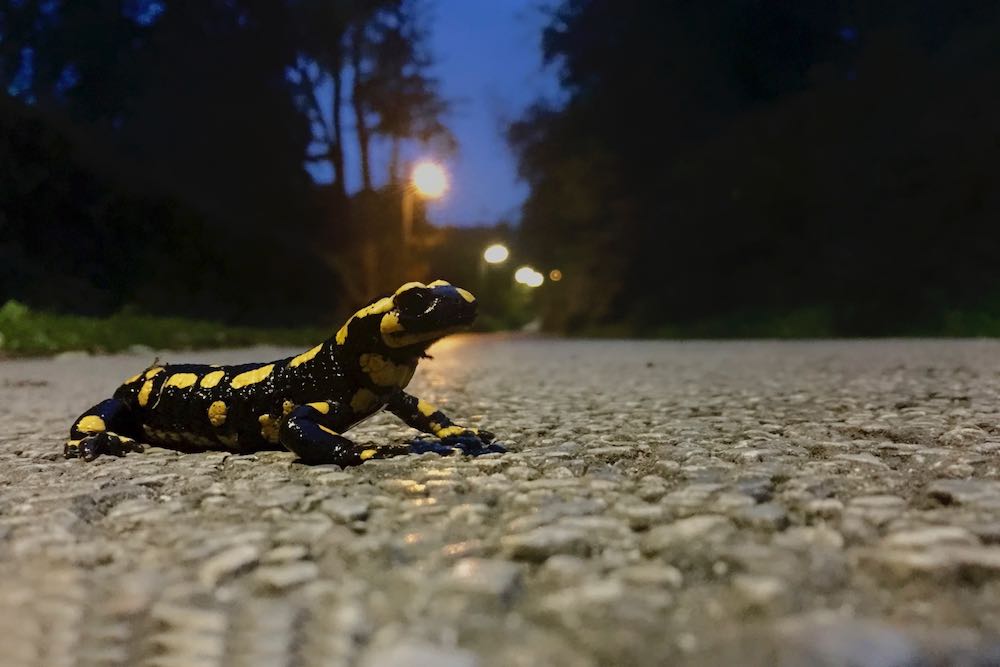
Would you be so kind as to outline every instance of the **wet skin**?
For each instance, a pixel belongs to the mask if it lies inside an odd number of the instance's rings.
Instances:
[[[178,447],[190,446],[246,452],[285,447],[305,462],[353,465],[371,459],[430,450],[444,455],[457,449],[472,455],[504,451],[491,433],[455,424],[436,407],[403,391],[428,347],[442,337],[468,327],[476,317],[476,301],[470,293],[440,280],[428,284],[406,283],[392,295],[378,299],[356,312],[335,335],[300,355],[269,362],[227,366],[192,364],[154,365],[127,379],[112,396],[83,413],[72,425],[64,456],[90,461],[102,454],[122,455],[143,450],[142,442]],[[405,444],[359,446],[343,435],[351,426],[386,408],[410,426],[434,437]]]

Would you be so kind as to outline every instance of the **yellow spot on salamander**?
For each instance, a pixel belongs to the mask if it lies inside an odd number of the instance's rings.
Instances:
[[[155,367],[146,371],[144,376],[147,380],[152,378],[156,375],[164,370],[162,367]]]
[[[202,388],[211,388],[217,386],[224,377],[226,373],[223,371],[212,371],[204,376],[199,383]]]
[[[440,438],[445,438],[451,436],[458,435],[469,429],[467,429],[461,426],[452,426],[435,431],[435,435]]]
[[[89,415],[80,419],[77,425],[77,429],[86,433],[96,433],[106,431],[106,426],[104,421],[101,417],[94,415]]]
[[[124,381],[123,384],[131,384],[137,381],[143,377],[143,373],[140,373],[133,376],[132,376]]]
[[[321,430],[331,435],[337,436],[341,435],[335,431],[321,424],[317,424],[320,430]]]
[[[336,341],[339,345],[343,345],[346,340],[350,323],[355,319],[360,319],[372,315],[380,315],[389,312],[394,306],[392,297],[384,297],[376,302],[357,311],[341,328],[336,335]]]
[[[295,408],[295,403],[289,400],[285,400],[282,405],[282,409],[283,415],[287,415]]]
[[[404,328],[400,322],[398,312],[393,311],[384,315],[380,324],[380,330],[382,334],[387,334],[399,332],[404,330]]]
[[[362,413],[368,411],[374,406],[377,401],[376,395],[371,391],[364,387],[356,392],[350,403],[352,410],[356,413]]]
[[[328,414],[330,410],[330,405],[326,402],[314,402],[312,403],[308,403],[307,405],[312,408],[323,414]]]
[[[295,357],[290,361],[289,366],[294,368],[314,358],[322,349],[322,343],[305,352]]]
[[[277,443],[279,440],[279,423],[277,419],[267,413],[259,417],[258,420],[261,426],[261,434],[264,439],[271,443]]]
[[[231,384],[232,387],[238,389],[248,385],[257,383],[263,381],[270,375],[274,368],[274,364],[268,364],[255,369],[241,373],[232,379]]]
[[[378,354],[366,353],[359,356],[359,363],[362,369],[371,379],[375,384],[383,386],[396,386],[403,387],[409,382],[415,370],[415,366],[395,363]]]
[[[377,453],[377,449],[366,449],[361,451],[359,456],[362,461],[365,461],[374,457]]]
[[[393,307],[393,301],[391,297],[385,297],[365,307],[358,310],[352,317],[353,320],[355,318],[360,319],[375,314],[382,314],[390,311]]]
[[[468,302],[471,303],[475,302],[475,297],[468,291],[461,288],[456,288],[456,290],[463,299]]]
[[[153,380],[146,380],[138,393],[138,401],[140,406],[145,407],[149,400],[153,387]]]
[[[227,413],[227,405],[222,401],[215,401],[208,408],[207,412],[210,423],[215,427],[219,427],[226,421]]]
[[[450,283],[444,280],[438,279],[428,284],[427,287],[431,288],[441,286],[450,286]]]
[[[198,380],[198,376],[193,373],[178,373],[170,376],[163,385],[165,387],[177,387],[182,389],[193,386]]]
[[[424,400],[418,400],[417,408],[420,413],[425,416],[428,417],[432,416],[437,410],[437,407]]]
[[[414,288],[422,288],[427,287],[423,283],[417,282],[409,282],[404,284],[397,289],[394,294],[397,295]]]

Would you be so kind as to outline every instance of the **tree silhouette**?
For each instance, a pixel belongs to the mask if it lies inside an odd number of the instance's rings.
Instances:
[[[570,330],[625,321],[637,331],[685,332],[703,335],[920,333],[946,330],[962,310],[1000,314],[1000,281],[985,256],[1000,243],[1000,230],[985,223],[997,212],[995,198],[983,194],[996,185],[994,161],[1000,109],[995,77],[1000,56],[991,37],[1000,25],[1000,3],[987,0],[764,3],[730,0],[718,3],[567,0],[559,4],[543,37],[544,57],[557,68],[567,99],[560,107],[538,105],[510,128],[509,136],[531,192],[523,208],[522,245],[540,264],[561,267],[566,279],[550,292],[546,310],[550,325]],[[960,246],[975,237],[977,250]]]
[[[338,201],[337,210],[343,210],[346,205],[347,197],[344,148],[345,135],[341,111],[344,103],[345,36],[351,19],[353,3],[333,2],[326,0],[303,0],[292,5],[295,20],[297,41],[301,51],[290,74],[297,102],[309,118],[315,141],[308,153],[309,160],[329,160],[333,170],[333,185]],[[329,79],[331,97],[328,105],[320,98],[326,79]],[[329,106],[329,121],[325,110]]]
[[[441,120],[448,110],[448,105],[437,92],[437,83],[427,72],[432,62],[426,51],[426,32],[421,26],[416,3],[409,0],[398,0],[392,2],[368,3],[350,32],[350,45],[353,87],[352,100],[361,158],[363,189],[370,189],[372,185],[369,154],[372,134],[387,137],[391,144],[388,179],[391,184],[399,178],[400,144],[407,139],[414,139],[422,143],[440,142],[441,153],[454,150],[456,142]]]
[[[0,0],[0,79],[10,96],[38,111],[28,115],[57,127],[71,149],[43,154],[56,161],[79,151],[78,172],[95,174],[94,190],[115,197],[126,191],[146,201],[164,196],[197,220],[197,238],[160,249],[175,256],[167,265],[178,271],[218,277],[216,315],[238,319],[276,317],[277,313],[330,313],[331,295],[344,290],[355,273],[351,263],[363,238],[379,235],[386,221],[363,218],[369,212],[385,217],[386,207],[374,206],[351,213],[343,148],[347,139],[341,112],[352,84],[344,82],[352,67],[346,49],[352,26],[359,25],[371,38],[362,53],[367,73],[382,54],[378,31],[372,26],[402,3],[349,0],[99,0],[87,3],[31,0]],[[146,267],[143,289],[123,289],[102,301],[108,309],[133,304],[186,311],[195,308],[175,299],[169,269]],[[125,212],[115,233],[132,236],[117,246],[166,243],[166,235],[149,235],[143,223],[128,227]],[[335,174],[332,188],[315,185],[304,168],[307,160],[330,160]],[[135,279],[127,266],[101,264],[124,285]],[[67,188],[67,181],[41,178],[38,188]],[[65,216],[85,228],[101,222],[85,215]],[[21,113],[15,104],[6,111],[14,128]],[[102,261],[81,245],[81,261]],[[71,202],[64,191],[51,191],[52,201]],[[332,100],[319,99],[328,81],[332,83]],[[378,117],[363,101],[372,129]],[[111,290],[115,281],[101,278],[102,290]],[[207,257],[225,272],[206,269]],[[122,207],[138,216],[143,206]],[[408,103],[401,89],[398,103]],[[42,223],[55,232],[56,222]]]

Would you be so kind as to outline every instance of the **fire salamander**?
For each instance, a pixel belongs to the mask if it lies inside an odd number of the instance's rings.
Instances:
[[[436,407],[403,391],[415,372],[418,361],[432,343],[471,324],[476,315],[476,299],[467,291],[440,280],[426,285],[414,282],[403,285],[393,295],[380,298],[354,313],[333,337],[301,354],[271,362],[229,366],[182,364],[154,365],[127,379],[112,396],[85,412],[73,423],[64,456],[90,461],[102,454],[120,455],[144,450],[140,442],[177,446],[188,445],[246,453],[266,449],[287,448],[306,463],[358,464],[367,460],[406,453],[432,451],[445,455],[457,449],[472,455],[504,451],[489,432],[455,424]],[[436,437],[400,444],[370,447],[358,445],[343,436],[344,431],[385,407],[411,427]]]

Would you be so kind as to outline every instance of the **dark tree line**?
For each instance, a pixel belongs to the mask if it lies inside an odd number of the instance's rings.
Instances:
[[[37,306],[103,313],[125,307],[243,321],[318,320],[350,306],[341,296],[359,300],[384,286],[365,281],[359,264],[366,243],[393,222],[368,216],[373,211],[392,218],[392,177],[371,174],[372,142],[451,141],[440,119],[446,108],[430,75],[421,3],[409,0],[0,0],[0,81],[10,97],[1,110],[8,150],[4,165],[13,174],[30,167],[37,176],[32,185],[11,182],[0,194],[0,301],[13,297]],[[344,151],[348,141],[357,141],[362,159],[362,193],[348,193]],[[332,165],[333,183],[317,187],[303,166],[319,160]],[[59,211],[44,215],[45,202],[59,202]],[[11,147],[19,141],[34,147],[19,153]]]
[[[1000,170],[1000,4],[994,0],[809,0],[798,2],[654,0],[563,0],[542,37],[545,57],[558,71],[566,102],[558,105],[539,103],[508,131],[531,193],[524,207],[520,241],[540,265],[561,268],[566,279],[544,293],[549,326],[570,330],[625,322],[634,330],[718,335],[805,334],[965,333],[976,330],[969,317],[1000,318]]]

